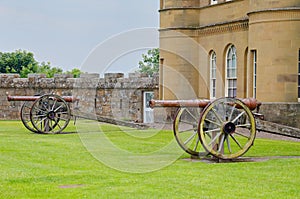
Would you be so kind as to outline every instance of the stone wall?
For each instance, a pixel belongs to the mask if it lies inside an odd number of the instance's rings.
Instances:
[[[300,129],[300,103],[263,103],[261,107],[260,106],[260,111],[264,116],[265,120],[268,121],[276,123],[293,127],[298,128]]]
[[[129,74],[129,78],[125,78],[123,73],[109,73],[104,75],[104,78],[100,78],[99,74],[84,74],[79,78],[73,78],[68,75],[57,75],[53,78],[46,78],[45,75],[37,74],[32,74],[27,78],[19,78],[19,74],[0,74],[0,119],[4,120],[19,119],[19,114],[21,106],[24,102],[8,102],[6,94],[13,95],[25,96],[40,95],[48,93],[57,94],[61,96],[73,96],[79,99],[78,103],[70,104],[74,115],[78,115],[77,114],[92,118],[96,118],[96,114],[106,117],[110,117],[122,120],[138,122],[143,122],[143,93],[146,91],[154,91],[154,96],[158,97],[158,77],[149,77],[136,73]]]

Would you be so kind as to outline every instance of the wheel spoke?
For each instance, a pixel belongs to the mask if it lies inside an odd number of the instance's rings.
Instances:
[[[187,129],[179,132],[180,134],[189,132],[193,131],[194,133],[195,129],[193,128],[189,128],[191,129]]]
[[[42,100],[40,103],[45,110],[48,111],[49,111],[48,107],[45,106],[45,102],[44,104]],[[48,104],[48,103],[47,102],[47,104]],[[37,106],[37,108],[38,108],[38,107]],[[39,107],[39,109],[40,109],[40,108]]]
[[[62,106],[63,108],[63,104],[61,105],[54,110],[54,112],[58,112],[56,111],[59,110]]]
[[[249,137],[241,133],[242,132],[235,131],[235,134],[237,134],[248,139],[249,139]]]
[[[48,117],[45,117],[34,124],[38,125],[43,123],[42,122],[46,120],[47,118]]]
[[[181,123],[183,123],[191,125],[195,125],[195,123],[193,122],[188,121],[184,120],[180,120]]]
[[[217,129],[208,130],[204,132],[208,134],[209,133],[220,131],[220,128],[215,128]]]
[[[244,149],[243,148],[236,138],[232,135],[230,134],[231,137],[234,141],[240,148],[240,149]]]
[[[228,120],[231,121],[233,114],[234,111],[236,107],[236,105],[235,103],[232,107],[232,109]]]
[[[57,122],[59,122],[59,120],[68,121],[69,119],[70,118],[57,117]]]
[[[225,137],[224,133],[221,139],[221,140],[218,151],[220,154],[224,146]]]
[[[197,136],[197,132],[194,132],[193,135],[188,138],[184,143],[185,145],[192,140],[195,136],[196,134]]]
[[[197,136],[197,140],[194,148],[194,151],[196,151],[198,146],[200,142],[199,136]]]
[[[57,114],[67,114],[69,113],[65,111],[63,112],[54,112]]]
[[[31,116],[34,118],[46,117],[48,115],[33,115],[35,116]]]
[[[251,124],[249,123],[244,124],[236,125],[236,127],[251,127]]]
[[[188,109],[184,109],[188,112],[186,113],[190,113],[189,114],[195,121],[199,121],[198,120]]]
[[[53,111],[57,102],[57,99],[55,99],[51,109],[51,111]]]
[[[25,105],[24,103],[24,108],[27,107],[25,108],[31,109],[31,105],[30,107],[27,103]]]
[[[231,155],[232,152],[230,144],[230,141],[228,136],[226,136],[226,141],[228,149],[228,150],[230,153]]]
[[[221,127],[221,124],[208,119],[206,119],[204,120],[210,123],[214,124],[220,127]]]
[[[37,112],[47,113],[45,114],[49,113],[48,112],[44,110],[39,108],[40,107],[34,107],[34,111]]]
[[[49,119],[46,119],[44,123],[44,130],[45,132],[49,132],[49,128],[50,130],[49,125]]]
[[[61,124],[60,126],[59,122],[58,120],[57,125],[60,129],[62,129]]]
[[[221,136],[222,132],[220,132],[212,139],[214,140],[210,140],[212,141],[207,145],[212,145],[213,141],[214,142]],[[209,135],[208,133],[207,135]],[[210,136],[210,138],[211,138],[211,137]]]
[[[214,108],[212,108],[212,110],[215,116],[216,116],[220,123],[224,123],[223,122],[221,118]]]
[[[222,113],[223,117],[223,120],[226,121],[226,111],[225,104],[226,103],[222,102],[223,114]]]
[[[235,123],[241,116],[245,114],[245,111],[241,112],[233,121],[232,119],[232,123]]]

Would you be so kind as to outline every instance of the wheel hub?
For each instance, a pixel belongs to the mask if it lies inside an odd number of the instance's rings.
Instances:
[[[54,111],[50,111],[47,115],[48,118],[52,120],[54,120],[55,116],[55,112]]]
[[[223,132],[227,134],[231,134],[235,132],[236,128],[235,124],[231,122],[227,122],[229,123],[225,123],[223,127]]]

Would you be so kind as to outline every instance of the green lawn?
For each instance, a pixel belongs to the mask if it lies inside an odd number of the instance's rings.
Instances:
[[[104,133],[84,133],[84,128],[79,129],[82,133],[76,133],[52,135],[43,135],[30,133],[17,121],[0,121],[0,198],[89,198],[232,198],[300,198],[300,158],[277,158],[259,162],[219,163],[212,163],[185,161],[188,155],[184,154],[171,164],[156,168],[155,164],[160,162],[155,160],[160,158],[159,153],[164,157],[172,159],[177,150],[159,150],[173,140],[172,132],[165,131],[157,132],[150,130],[141,131],[126,129],[126,133],[116,126],[103,124],[101,128]],[[300,156],[300,142],[293,142],[256,139],[254,146],[244,155],[248,157],[281,156]],[[144,158],[129,160],[131,157],[122,154],[112,153],[104,145],[99,152],[96,144],[102,145],[97,143],[99,134],[105,135],[118,148],[122,150],[145,154]],[[100,152],[104,155],[110,154],[113,163],[117,158],[121,160],[118,164],[125,168],[128,163],[129,170],[136,167],[138,173],[120,171],[117,165],[103,164]],[[139,169],[142,163],[156,170],[151,172]],[[71,124],[66,131],[72,132],[76,130],[75,126]],[[86,138],[93,138],[94,141],[87,142]],[[87,150],[84,145],[89,145]],[[127,164],[122,165],[124,160]]]

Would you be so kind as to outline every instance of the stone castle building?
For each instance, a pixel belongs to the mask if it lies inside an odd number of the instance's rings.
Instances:
[[[264,102],[298,102],[300,98],[300,0],[160,0],[160,88],[159,95],[161,99],[217,98],[222,96],[239,97],[254,97]]]

